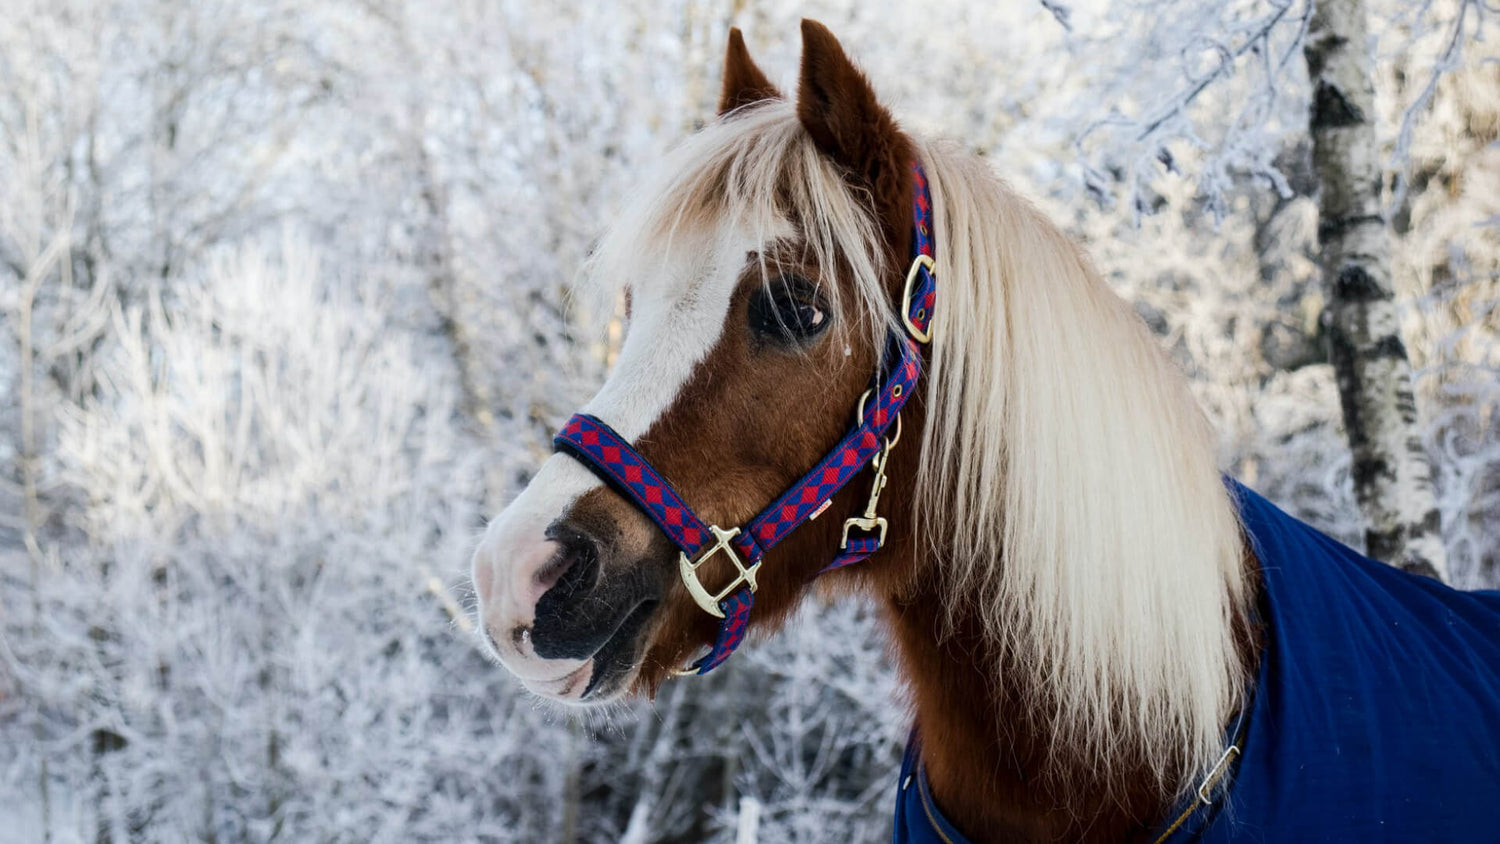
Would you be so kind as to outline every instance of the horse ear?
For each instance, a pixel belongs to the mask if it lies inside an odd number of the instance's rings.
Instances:
[[[723,85],[718,106],[718,114],[723,115],[737,108],[781,96],[779,91],[754,62],[750,56],[739,28],[731,28],[725,58]]]
[[[867,79],[846,55],[836,37],[820,22],[802,19],[803,50],[797,104],[798,118],[821,152],[846,169],[858,184],[871,190],[885,224],[897,232],[905,229],[899,220],[909,220],[910,179],[907,172],[913,157],[912,146],[886,109],[880,105]]]

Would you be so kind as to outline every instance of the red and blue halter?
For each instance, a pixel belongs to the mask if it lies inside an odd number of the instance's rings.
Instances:
[[[930,193],[921,165],[913,163],[914,205],[913,261],[908,272],[901,305],[903,331],[891,331],[883,363],[857,409],[857,423],[827,455],[789,489],[741,528],[723,529],[703,522],[672,487],[633,446],[596,416],[576,414],[554,438],[555,449],[576,458],[648,516],[680,548],[679,571],[685,585],[702,609],[722,620],[713,649],[690,668],[702,675],[723,663],[743,639],[757,586],[756,578],[765,553],[798,526],[820,514],[838,491],[868,464],[874,469],[869,505],[861,516],[846,519],[842,547],[819,574],[865,560],[885,543],[886,522],[875,510],[885,482],[886,459],[900,432],[898,416],[922,374],[918,343],[929,343],[935,293]],[[724,554],[737,570],[734,580],[713,594],[698,579],[697,569],[719,552]]]

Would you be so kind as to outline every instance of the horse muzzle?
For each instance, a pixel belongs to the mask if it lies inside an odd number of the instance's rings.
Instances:
[[[481,636],[502,664],[536,694],[568,704],[597,704],[617,698],[631,686],[667,581],[645,554],[650,544],[650,525],[625,506],[609,507],[610,494],[589,477],[597,491],[555,508],[535,498],[556,499],[557,491],[543,471],[523,494],[492,523],[471,560]]]

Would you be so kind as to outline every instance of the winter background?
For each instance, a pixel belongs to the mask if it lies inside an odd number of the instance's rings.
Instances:
[[[1363,543],[1334,381],[1316,333],[1322,305],[1307,134],[1306,0],[1018,0],[1006,3],[747,0],[544,4],[536,0],[0,0],[0,842],[150,841],[843,842],[884,840],[907,712],[869,608],[811,600],[796,624],[700,682],[670,684],[656,702],[585,715],[541,704],[485,658],[471,627],[467,558],[480,531],[548,453],[550,432],[603,378],[611,336],[577,320],[566,296],[583,258],[645,166],[712,116],[727,28],[738,24],[773,79],[794,82],[801,15],[828,23],[906,124],[963,139],[1079,238],[1188,374],[1219,431],[1223,466],[1310,523],[1358,547]],[[1500,585],[1500,68],[1491,0],[1369,0],[1398,289],[1454,583]]]

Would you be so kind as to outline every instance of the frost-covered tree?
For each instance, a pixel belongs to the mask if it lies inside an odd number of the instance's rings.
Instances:
[[[1381,202],[1382,179],[1374,124],[1374,88],[1368,52],[1367,10],[1363,0],[1321,0],[1316,5],[1304,49],[1313,90],[1310,120],[1314,164],[1319,184],[1319,239],[1328,305],[1324,320],[1329,357],[1337,377],[1345,426],[1353,454],[1352,471],[1355,493],[1367,518],[1366,549],[1370,555],[1416,573],[1446,579],[1447,567],[1428,457],[1422,446],[1409,360],[1394,299],[1388,228]]]
[[[819,17],[835,29],[900,116],[969,144],[1076,234],[1179,361],[1221,432],[1224,467],[1342,540],[1364,543],[1333,369],[1318,355],[1275,353],[1274,347],[1317,348],[1316,202],[1302,165],[1311,90],[1300,57],[1313,7],[1299,0],[1116,0],[978,5],[960,0],[883,7],[843,0],[537,6],[519,2],[12,0],[0,16],[0,745],[0,828],[22,840],[859,841],[884,839],[906,715],[871,607],[846,600],[810,604],[779,638],[754,645],[704,682],[668,685],[657,702],[586,719],[537,705],[484,659],[467,621],[466,561],[483,512],[494,512],[547,452],[550,432],[598,382],[609,356],[609,314],[581,314],[566,295],[597,236],[647,165],[712,115],[723,39],[736,23],[773,77],[794,74],[799,16]],[[1500,275],[1497,65],[1474,38],[1489,9],[1475,2],[1370,0],[1377,158],[1388,185],[1395,308],[1410,349],[1454,583],[1500,584]]]

